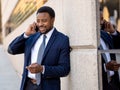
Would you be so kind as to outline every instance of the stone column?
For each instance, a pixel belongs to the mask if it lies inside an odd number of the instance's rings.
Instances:
[[[2,44],[2,20],[1,17],[2,19],[1,10],[1,0],[0,1],[0,44]]]
[[[67,78],[63,78],[62,81],[62,90],[100,90],[99,86],[98,73],[98,63],[97,44],[97,26],[99,19],[99,18],[96,13],[98,8],[97,6],[98,2],[95,0],[55,0],[50,0],[45,4],[51,6],[55,9],[57,15],[56,16],[56,21],[55,26],[57,26],[58,30],[60,30],[68,35],[70,39],[70,44],[72,48],[71,55],[71,70],[70,74]]]

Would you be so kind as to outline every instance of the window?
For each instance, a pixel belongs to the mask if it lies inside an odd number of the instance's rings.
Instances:
[[[6,35],[10,33],[11,32],[16,28],[22,23],[32,14],[40,7],[46,2],[48,1],[46,0],[19,0],[17,4],[11,14],[10,17],[5,26],[6,30],[6,33],[7,32]],[[7,31],[8,29],[9,30],[8,28],[10,28],[10,30],[11,31]]]

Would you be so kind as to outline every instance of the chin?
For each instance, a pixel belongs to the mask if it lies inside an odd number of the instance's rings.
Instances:
[[[45,33],[47,31],[43,30],[40,30],[41,33]]]
[[[46,32],[41,32],[42,34],[46,34]]]

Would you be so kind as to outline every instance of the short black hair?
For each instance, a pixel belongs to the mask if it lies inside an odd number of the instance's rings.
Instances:
[[[102,6],[101,8],[100,6],[99,11],[101,11],[102,13],[103,9]]]
[[[36,14],[44,12],[47,12],[53,19],[55,17],[55,13],[53,9],[51,7],[47,6],[43,6],[39,8]]]

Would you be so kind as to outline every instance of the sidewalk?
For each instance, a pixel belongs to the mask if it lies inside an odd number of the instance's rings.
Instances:
[[[10,61],[9,60],[9,59],[4,50],[2,47],[2,45],[0,45],[0,90],[20,90],[20,77],[16,74],[15,70],[12,65]]]

